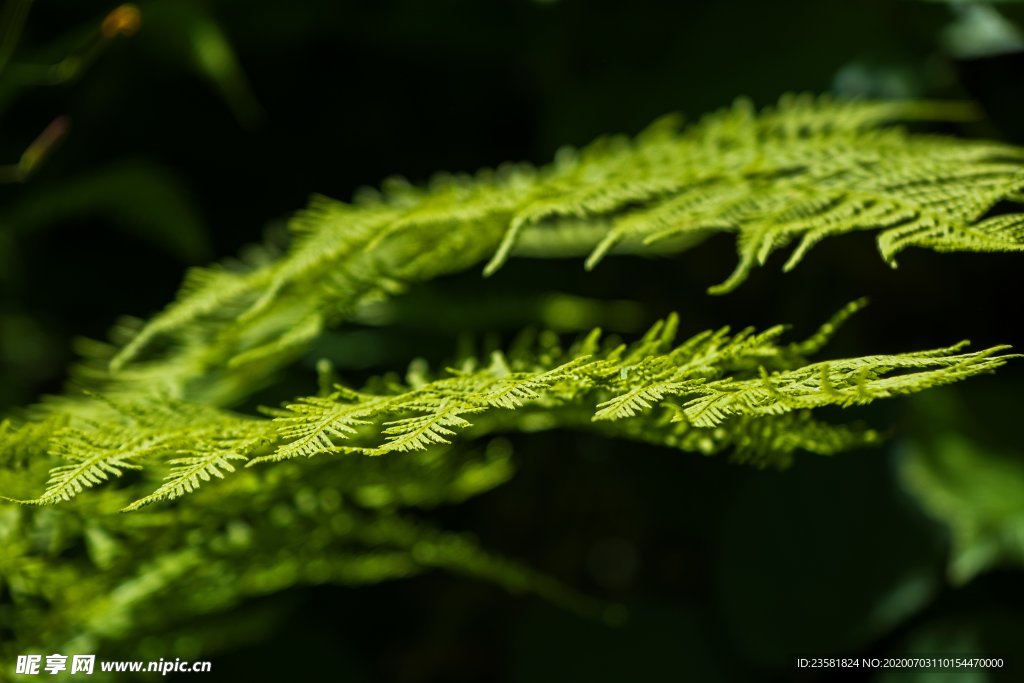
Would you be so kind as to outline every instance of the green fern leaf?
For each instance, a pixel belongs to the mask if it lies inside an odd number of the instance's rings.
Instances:
[[[758,114],[745,100],[680,132],[677,118],[663,119],[632,141],[622,137],[605,138],[580,151],[561,151],[554,163],[540,170],[516,164],[467,176],[440,176],[424,189],[393,179],[380,192],[366,191],[351,205],[318,197],[292,221],[293,243],[284,254],[192,272],[176,301],[106,355],[107,371],[93,367],[90,385],[103,393],[159,376],[172,395],[225,405],[246,394],[246,390],[303,351],[321,331],[351,317],[360,307],[409,285],[489,261],[485,272],[492,273],[508,258],[523,254],[538,256],[585,256],[593,268],[609,253],[664,253],[688,249],[718,231],[736,235],[738,263],[731,276],[710,291],[722,293],[733,289],[775,252],[795,244],[784,268],[792,270],[819,241],[851,232],[874,231],[883,257],[893,265],[899,252],[912,246],[940,251],[1022,251],[1024,242],[1020,212],[989,216],[996,203],[1018,203],[1024,187],[1024,150],[1008,145],[909,133],[891,123],[897,120],[964,119],[971,109],[959,104],[908,102],[849,102],[803,96],[786,98]]]
[[[212,450],[202,455],[170,459],[168,464],[173,466],[166,477],[167,481],[151,494],[135,501],[125,507],[122,511],[133,511],[153,502],[173,499],[194,491],[199,488],[201,481],[210,481],[212,476],[223,480],[225,472],[234,472],[235,468],[230,460],[247,460],[246,456],[229,451],[219,450]]]

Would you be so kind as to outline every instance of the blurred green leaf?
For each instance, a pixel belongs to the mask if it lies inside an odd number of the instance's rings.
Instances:
[[[211,250],[203,222],[187,190],[175,176],[156,165],[143,161],[126,161],[106,166],[82,176],[58,183],[41,186],[0,213],[0,224],[8,230],[27,231],[43,229],[59,223],[89,217],[102,217],[129,234],[146,240],[189,263],[207,260]]]
[[[991,451],[956,433],[944,433],[930,440],[910,443],[906,447],[903,475],[906,485],[931,515],[948,525],[952,536],[952,551],[948,571],[952,580],[961,584],[992,567],[1007,565],[1024,567],[1024,457],[1018,454]]]
[[[160,57],[171,63],[186,66],[211,82],[242,125],[250,127],[258,124],[263,116],[262,108],[252,93],[240,64],[228,38],[202,2],[195,0],[152,0],[141,5],[143,18],[141,38],[144,44],[153,48]]]
[[[959,57],[970,58],[1018,51],[1024,47],[1024,34],[996,9],[986,4],[958,3],[951,5],[957,19],[945,29],[942,35],[942,42],[952,55]]]

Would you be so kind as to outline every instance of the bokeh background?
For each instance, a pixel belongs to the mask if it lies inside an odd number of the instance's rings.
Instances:
[[[0,74],[0,164],[15,162],[52,120],[66,116],[71,126],[24,182],[0,183],[0,412],[60,390],[75,337],[102,337],[118,315],[150,316],[172,298],[185,267],[231,256],[245,245],[280,233],[287,218],[315,192],[343,199],[394,174],[422,183],[437,171],[467,172],[513,159],[544,164],[561,145],[581,145],[604,133],[635,133],[661,114],[679,110],[692,119],[745,95],[765,106],[787,91],[832,92],[853,96],[969,99],[980,106],[979,120],[930,130],[1024,143],[1024,4],[904,1],[700,2],[497,1],[165,0],[140,1],[141,24],[134,34],[97,39],[102,20],[117,4],[98,0],[36,0],[21,31],[13,31],[19,2],[6,2],[0,56],[14,50]],[[477,681],[910,681],[914,674],[797,671],[795,656],[886,656],[913,653],[1004,657],[1024,677],[1024,457],[1020,433],[1024,362],[991,377],[860,411],[864,419],[893,431],[886,447],[826,459],[806,454],[787,472],[758,471],[711,459],[572,433],[512,436],[520,471],[511,482],[479,498],[435,514],[448,527],[475,532],[487,548],[524,560],[588,593],[626,604],[631,618],[615,628],[469,579],[439,574],[367,588],[306,588],[251,601],[228,615],[206,618],[196,629],[246,628],[246,644],[215,654],[212,680]],[[735,249],[726,235],[670,259],[611,258],[589,274],[578,261],[514,261],[487,281],[476,270],[426,284],[393,304],[390,327],[353,327],[325,338],[317,347],[348,378],[404,366],[417,356],[441,363],[458,349],[532,325],[572,333],[596,325],[629,336],[671,310],[680,311],[686,334],[717,326],[786,323],[805,334],[849,300],[866,294],[874,303],[847,326],[829,351],[839,356],[935,347],[970,337],[977,345],[1024,344],[1019,304],[1020,255],[903,254],[898,271],[884,266],[868,234],[838,237],[818,247],[793,273],[782,275],[780,254],[731,295],[710,298],[704,291],[732,271]],[[313,362],[298,367],[263,403],[308,392]],[[943,681],[1004,680],[981,671],[943,675]]]

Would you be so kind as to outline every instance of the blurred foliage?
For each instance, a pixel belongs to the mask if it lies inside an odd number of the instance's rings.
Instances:
[[[150,0],[139,4],[145,19],[144,32],[139,38],[147,50],[151,50],[153,59],[165,61],[173,67],[185,67],[206,80],[216,89],[242,125],[252,127],[259,125],[263,112],[250,89],[231,43],[202,0]]]
[[[300,469],[286,467],[265,478],[249,470],[231,479],[231,485],[196,505],[165,510],[157,515],[120,515],[115,510],[126,502],[123,491],[108,491],[89,504],[68,509],[4,509],[0,521],[0,537],[5,549],[0,569],[8,599],[0,604],[3,661],[13,661],[18,653],[40,649],[71,653],[102,652],[144,657],[146,638],[157,638],[174,652],[154,657],[190,657],[190,647],[208,655],[218,642],[181,641],[174,634],[189,631],[189,619],[226,610],[246,598],[276,592],[298,585],[330,583],[356,585],[410,576],[437,567],[501,583],[513,591],[534,591],[566,608],[589,614],[602,612],[605,607],[527,569],[481,551],[472,536],[441,532],[401,511],[457,502],[498,485],[511,475],[510,449],[499,441],[474,458],[440,450],[417,458],[397,456],[389,462],[351,459],[340,462],[323,461],[321,471],[305,485]],[[0,487],[17,489],[17,472],[7,469],[0,474]],[[116,678],[96,671],[99,680]]]
[[[981,572],[998,567],[1024,567],[1024,455],[1016,449],[1003,450],[981,443],[969,436],[961,416],[969,413],[967,407],[941,398],[925,402],[930,409],[922,418],[942,425],[916,441],[909,442],[905,447],[903,472],[908,488],[918,497],[926,511],[950,527],[952,546],[948,569],[950,578],[958,584],[967,583]]]

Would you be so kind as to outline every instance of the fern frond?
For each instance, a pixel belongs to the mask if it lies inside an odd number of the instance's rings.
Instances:
[[[279,460],[302,455],[311,456],[333,447],[332,438],[345,438],[356,433],[359,427],[370,424],[369,417],[385,410],[392,398],[387,396],[371,397],[341,387],[338,391],[326,397],[306,397],[296,403],[288,404],[283,410],[274,412],[279,435],[287,442],[266,459]]]
[[[61,465],[53,468],[45,491],[36,499],[21,502],[44,505],[61,501],[67,501],[85,489],[101,483],[109,479],[111,475],[119,477],[124,469],[141,469],[140,465],[128,461],[135,453],[130,451],[122,454],[111,454],[107,451],[96,449],[90,455],[70,454],[65,456],[73,462],[66,465]]]
[[[423,450],[432,445],[452,443],[449,438],[456,434],[456,429],[464,429],[472,424],[461,415],[473,412],[481,412],[483,408],[445,399],[441,399],[434,405],[418,405],[420,409],[429,411],[422,415],[386,422],[383,432],[386,436],[386,442],[374,449],[373,453],[381,454],[393,451],[400,452]]]
[[[173,499],[194,491],[199,488],[201,481],[210,481],[212,477],[223,479],[226,472],[234,472],[235,468],[230,460],[247,460],[246,456],[229,451],[213,449],[202,455],[170,459],[167,464],[173,465],[166,479],[167,481],[152,493],[135,501],[123,508],[123,511],[133,511],[153,502]]]
[[[222,470],[232,471],[228,459],[246,459],[244,454],[256,452],[267,443],[262,421],[246,418],[205,406],[173,401],[162,395],[146,395],[129,400],[125,397],[96,397],[96,401],[107,405],[106,419],[78,420],[74,426],[59,430],[51,437],[51,453],[63,463],[52,467],[46,490],[37,498],[23,502],[42,505],[69,500],[85,490],[110,479],[122,476],[124,470],[141,470],[147,467],[156,468],[164,464],[173,466],[166,482],[155,492],[132,504],[131,510],[151,501],[174,498],[197,487],[211,476],[223,477]]]
[[[758,334],[749,329],[730,335],[726,329],[699,334],[672,348],[676,317],[658,323],[635,345],[603,347],[593,334],[560,356],[496,355],[489,366],[418,379],[414,387],[391,384],[388,394],[346,390],[327,397],[308,397],[274,415],[271,438],[283,442],[273,454],[252,459],[248,464],[343,451],[375,454],[421,450],[453,441],[457,434],[472,428],[475,435],[496,429],[515,429],[542,414],[554,425],[580,427],[589,424],[637,422],[638,430],[622,427],[621,433],[641,438],[645,428],[661,442],[700,452],[709,451],[698,443],[714,428],[725,427],[727,442],[739,447],[760,429],[762,444],[771,443],[786,455],[802,447],[815,452],[834,452],[842,443],[861,443],[867,432],[792,422],[781,417],[829,406],[847,407],[922,390],[992,371],[1007,361],[1006,346],[962,354],[962,345],[915,353],[808,363],[801,350],[818,350],[830,333],[863,302],[853,303],[804,343],[779,344],[780,326]],[[668,430],[653,410],[659,406],[674,408],[691,429]],[[748,418],[774,425],[750,424]],[[350,420],[332,426],[332,420]]]
[[[0,422],[0,463],[6,466],[22,466],[34,459],[46,455],[51,437],[67,425],[68,417],[61,413],[51,413],[43,417],[29,418],[23,420],[5,419]]]
[[[488,372],[494,378],[485,386],[477,389],[473,398],[482,405],[510,409],[515,409],[530,401],[539,398],[543,392],[563,381],[570,381],[586,376],[587,372],[580,372],[590,361],[589,356],[585,354],[571,359],[549,370],[537,373],[513,372],[509,369],[504,357],[499,351],[492,354],[492,362]]]
[[[717,231],[736,235],[739,261],[731,276],[710,291],[722,293],[733,289],[776,251],[795,244],[784,269],[792,269],[816,243],[834,236],[858,231],[876,232],[881,255],[893,266],[900,251],[913,246],[940,251],[1024,251],[1021,212],[989,216],[996,203],[1017,203],[1024,189],[1024,150],[1010,145],[909,133],[891,123],[900,120],[960,120],[969,115],[970,107],[953,103],[903,102],[846,102],[824,97],[790,96],[758,114],[745,100],[682,131],[676,119],[662,119],[632,141],[620,136],[599,140],[581,151],[563,150],[552,164],[539,170],[513,164],[472,176],[440,176],[424,189],[396,179],[386,183],[382,192],[365,191],[351,205],[319,197],[292,221],[293,242],[285,253],[253,263],[192,271],[175,302],[106,356],[107,369],[92,368],[91,386],[105,393],[160,374],[173,395],[225,405],[305,349],[322,330],[349,318],[363,305],[418,282],[487,262],[486,273],[492,273],[507,259],[524,253],[536,256],[587,256],[587,267],[595,267],[608,253],[661,253],[687,249]]]
[[[802,368],[762,375],[762,377],[737,381],[731,378],[705,383],[691,391],[702,395],[685,403],[679,417],[701,427],[714,427],[737,415],[776,415],[795,410],[819,408],[830,405],[844,407],[869,403],[876,400],[915,392],[994,370],[1005,363],[1008,356],[1001,353],[1009,347],[995,347],[979,352],[956,354],[963,346],[959,345],[947,349],[900,355],[867,357],[812,364]]]
[[[967,354],[959,346],[927,352],[810,363],[801,350],[817,350],[842,318],[842,314],[802,346],[781,341],[782,328],[707,331],[677,343],[677,316],[660,321],[633,345],[602,339],[597,330],[568,346],[545,334],[536,347],[490,355],[490,363],[463,361],[456,368],[434,373],[419,366],[406,383],[375,379],[358,391],[341,387],[327,395],[299,399],[259,420],[158,395],[93,397],[91,414],[49,437],[64,458],[39,502],[58,503],[132,466],[143,468],[143,478],[120,488],[101,487],[78,500],[99,510],[122,509],[132,514],[94,516],[108,547],[132,547],[142,537],[152,561],[140,563],[128,551],[96,555],[104,570],[77,561],[47,558],[48,571],[33,573],[34,547],[5,543],[0,573],[24,595],[46,595],[56,604],[52,620],[18,616],[19,644],[41,632],[65,634],[75,650],[232,605],[243,599],[305,583],[364,583],[409,576],[437,567],[490,580],[516,592],[529,591],[577,611],[608,616],[608,608],[522,566],[486,553],[471,539],[414,522],[398,510],[457,501],[503,482],[512,474],[507,452],[469,459],[446,444],[510,431],[563,428],[580,429],[706,455],[729,452],[735,460],[761,467],[787,466],[797,451],[829,454],[878,442],[880,434],[858,425],[830,424],[815,418],[816,407],[846,406],[919,390],[992,370],[1007,359],[1001,348]],[[82,533],[79,515],[58,505],[43,532],[75,538]],[[726,397],[714,422],[674,418],[715,393]],[[0,516],[0,539],[13,518],[21,535],[27,534],[17,516]],[[597,415],[612,404],[632,407],[632,412]],[[188,504],[150,506],[187,495]],[[239,467],[269,460],[279,460],[271,467]],[[155,490],[147,490],[155,472],[162,480]],[[341,453],[344,457],[295,458]]]
[[[964,353],[963,345],[906,354],[868,356],[811,363],[806,356],[819,350],[838,326],[864,303],[851,303],[807,340],[791,344],[779,341],[786,328],[779,325],[758,333],[752,327],[733,333],[727,328],[703,332],[677,343],[678,316],[659,321],[634,344],[602,343],[597,329],[565,350],[548,335],[539,348],[492,354],[487,365],[465,358],[460,367],[442,373],[410,372],[410,383],[372,380],[360,391],[340,386],[328,396],[312,395],[266,411],[271,419],[246,418],[223,410],[159,397],[133,403],[119,396],[94,399],[108,404],[109,420],[87,423],[56,436],[56,453],[68,462],[54,466],[46,492],[35,503],[63,501],[127,468],[165,469],[163,485],[128,505],[128,509],[184,495],[204,482],[234,472],[231,459],[247,465],[344,452],[352,457],[423,451],[452,443],[462,433],[474,438],[487,433],[528,428],[543,419],[549,427],[589,428],[703,453],[718,452],[728,446],[756,461],[784,464],[796,449],[827,453],[868,442],[870,431],[814,423],[808,412],[828,406],[849,407],[932,388],[995,370],[1010,358],[1004,347]],[[665,409],[686,425],[671,428],[665,424]]]
[[[816,354],[827,344],[838,329],[852,316],[869,304],[867,298],[861,298],[847,304],[825,323],[812,335],[803,341],[792,344],[789,348],[795,353],[802,356],[808,356]]]
[[[347,204],[318,197],[290,223],[291,244],[279,253],[269,248],[248,260],[191,271],[175,302],[147,322],[122,320],[108,344],[81,343],[86,360],[73,370],[71,391],[0,427],[0,458],[19,467],[16,477],[47,479],[35,504],[77,503],[76,511],[57,504],[44,524],[35,524],[37,510],[9,507],[0,518],[0,573],[7,589],[52,608],[53,615],[19,615],[15,629],[26,643],[52,642],[51,633],[102,641],[300,583],[376,581],[439,567],[470,573],[588,610],[594,606],[520,566],[488,556],[469,539],[410,522],[398,510],[457,501],[493,487],[511,476],[508,456],[467,458],[460,443],[514,431],[578,429],[704,455],[723,453],[758,466],[786,466],[798,451],[828,454],[875,443],[882,435],[858,424],[831,424],[819,418],[821,407],[845,408],[932,388],[992,371],[1012,357],[1001,347],[970,353],[959,346],[923,352],[811,362],[835,330],[860,304],[853,304],[805,341],[783,342],[786,328],[707,330],[678,343],[678,318],[670,315],[632,345],[605,339],[598,330],[565,347],[554,335],[487,358],[460,358],[453,369],[434,372],[419,363],[405,379],[373,378],[360,388],[338,386],[329,371],[320,372],[324,391],[293,400],[257,419],[231,411],[304,352],[322,332],[419,282],[481,265],[491,275],[508,259],[527,255],[583,258],[590,268],[612,253],[665,254],[688,249],[720,231],[736,236],[738,266],[716,292],[730,291],[779,250],[794,246],[784,269],[791,269],[820,241],[856,231],[873,232],[888,263],[909,246],[941,251],[1023,251],[1024,150],[1007,145],[913,134],[889,124],[897,120],[960,119],[964,108],[931,103],[850,103],[821,98],[788,98],[759,114],[744,101],[683,131],[674,119],[661,120],[634,140],[607,137],[580,151],[565,150],[546,168],[511,165],[467,176],[441,176],[422,188],[395,179]],[[58,551],[83,537],[83,523],[91,527],[89,546],[131,547],[142,536],[153,561],[139,564],[133,553],[104,553],[103,572]],[[142,474],[116,486],[100,486],[130,469]]]
[[[677,382],[656,382],[639,386],[613,398],[598,404],[594,416],[594,420],[615,420],[628,418],[645,413],[655,406],[660,404],[667,396],[677,395],[695,387],[702,381],[695,380],[689,383]]]

